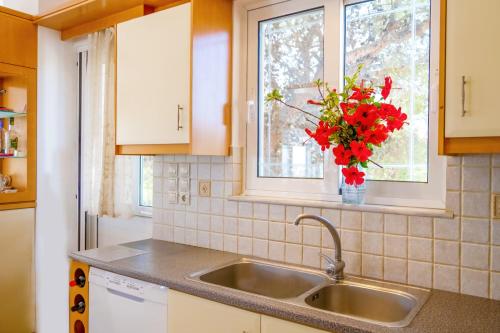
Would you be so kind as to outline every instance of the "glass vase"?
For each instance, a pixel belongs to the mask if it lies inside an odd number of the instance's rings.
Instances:
[[[345,183],[345,177],[342,177],[342,184],[341,188],[342,194],[342,202],[348,204],[353,204],[357,205],[364,204],[365,200],[366,186],[366,181],[360,185],[350,185]],[[361,171],[366,172],[361,168],[358,169]]]

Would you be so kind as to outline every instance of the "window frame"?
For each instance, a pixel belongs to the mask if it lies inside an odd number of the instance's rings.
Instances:
[[[270,178],[258,177],[258,138],[259,69],[258,60],[260,53],[253,50],[259,50],[259,22],[321,7],[324,7],[324,80],[334,86],[340,87],[343,82],[344,60],[345,6],[367,1],[339,0],[289,0],[287,1],[271,1],[261,2],[246,7],[247,14],[246,39],[241,42],[246,48],[246,71],[245,76],[246,86],[247,118],[246,122],[245,185],[244,195],[339,202],[342,198],[338,191],[341,183],[340,168],[333,164],[332,154],[324,154],[324,179]],[[415,207],[445,208],[445,186],[446,160],[438,155],[439,67],[439,1],[430,0],[430,52],[429,75],[429,110],[428,121],[429,125],[428,150],[428,183],[389,181],[367,181],[366,204],[372,204]]]
[[[146,156],[138,156],[137,162],[134,165],[134,181],[136,185],[134,188],[134,193],[132,194],[134,215],[138,216],[147,217],[152,217],[153,211],[153,206],[146,206],[142,205],[141,198],[142,189],[143,169],[143,158]]]

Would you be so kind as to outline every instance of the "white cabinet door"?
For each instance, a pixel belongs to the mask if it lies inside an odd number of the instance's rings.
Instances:
[[[170,290],[168,296],[168,333],[195,333],[199,332],[206,333],[260,333],[260,315],[258,314],[236,308],[186,294]]]
[[[500,23],[498,16],[500,12],[500,1],[494,0],[471,1],[467,0],[447,0],[446,51],[446,88],[445,137],[473,137],[500,136],[500,107],[496,100],[498,93],[498,79],[500,75],[500,44],[498,34]],[[465,77],[465,87],[462,83],[462,77]]]
[[[306,326],[266,316],[261,316],[261,333],[322,333],[329,333],[326,331],[320,330]]]
[[[117,145],[157,144],[178,144],[189,143],[190,134],[189,124],[190,108],[191,20],[191,5],[189,3],[138,18],[118,25],[117,34],[117,106],[116,135]]]

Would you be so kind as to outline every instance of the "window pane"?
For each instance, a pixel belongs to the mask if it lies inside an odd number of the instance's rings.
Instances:
[[[279,89],[286,102],[293,105],[302,107],[314,113],[318,111],[306,105],[306,101],[318,97],[317,89],[311,84],[318,79],[323,79],[323,30],[324,26],[323,9],[317,9],[261,22],[259,26],[259,145],[258,177],[269,177],[323,178],[323,158],[320,148],[313,141],[307,141],[308,137],[304,131],[306,127],[314,127],[301,112],[273,103],[264,103],[265,96],[274,89]]]
[[[403,131],[396,131],[381,149],[376,149],[372,159],[384,166],[384,168],[370,167],[368,173],[368,179],[419,182],[427,182],[428,150],[429,74],[430,30],[430,0],[376,0],[347,6],[345,7],[345,18],[346,42],[345,49],[345,75],[354,73],[358,64],[365,64],[361,78],[380,83],[385,75],[391,75],[394,83],[390,98],[395,105],[399,105],[408,116],[409,125]]]
[[[153,199],[153,169],[154,157],[150,156],[142,156],[140,166],[141,164],[140,171],[140,185],[139,206],[152,207]]]

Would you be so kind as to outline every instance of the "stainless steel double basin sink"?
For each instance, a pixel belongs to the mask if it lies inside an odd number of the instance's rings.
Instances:
[[[424,304],[428,297],[430,291],[422,289],[352,277],[336,282],[330,279],[327,275],[315,270],[305,268],[250,259],[242,259],[221,267],[217,267],[192,274],[189,279],[233,289],[305,307],[314,308],[319,310],[389,327],[403,327],[408,325]]]

